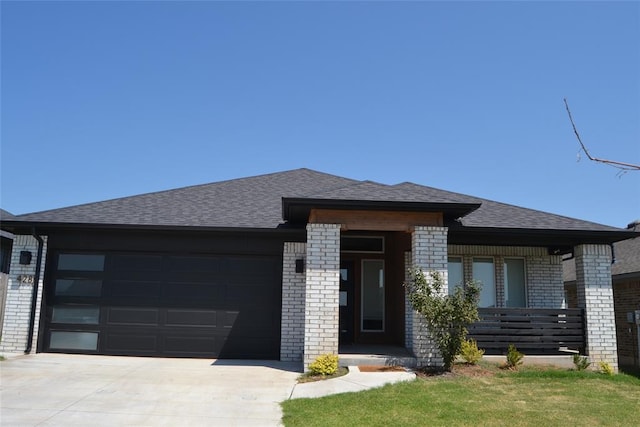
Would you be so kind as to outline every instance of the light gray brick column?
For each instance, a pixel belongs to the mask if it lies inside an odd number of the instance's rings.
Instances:
[[[439,272],[445,280],[444,293],[447,293],[447,274],[448,266],[447,243],[447,228],[434,226],[416,226],[412,234],[412,242],[411,263],[413,267],[421,268],[426,275],[431,271]],[[407,338],[406,342],[411,345],[411,349],[417,359],[417,366],[429,366],[440,367],[443,363],[440,353],[429,337],[425,323],[422,317],[409,306],[406,311],[411,317],[405,321],[411,330],[411,337]]]
[[[304,341],[305,315],[305,272],[296,273],[295,268],[296,259],[304,259],[306,255],[306,244],[297,242],[285,242],[283,253],[282,311],[281,324],[281,344],[280,361],[289,361],[299,362],[303,361]]]
[[[574,248],[576,271],[576,278],[578,307],[585,309],[586,339],[586,352],[592,362],[606,361],[617,371],[618,365],[615,321],[611,271],[611,248],[607,245],[586,244]]]
[[[2,334],[0,341],[0,353],[23,353],[27,347],[29,323],[34,284],[20,283],[17,276],[26,275],[34,276],[36,267],[38,243],[34,236],[16,235],[13,242],[10,270],[9,274]],[[43,280],[47,247],[47,236],[41,236],[44,242],[40,277],[36,302],[35,325],[32,344],[32,352],[36,351],[41,306],[43,291]],[[28,251],[32,253],[32,259],[30,265],[19,265],[20,251]]]
[[[338,354],[339,324],[339,278],[340,256],[340,224],[307,224],[307,247],[304,338],[304,370],[308,369],[309,364],[322,354]]]

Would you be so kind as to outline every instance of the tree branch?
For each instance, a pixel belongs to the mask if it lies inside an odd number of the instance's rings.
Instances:
[[[606,164],[619,169],[622,171],[636,170],[640,170],[640,165],[617,161],[598,158],[591,155],[582,141],[575,124],[566,98],[564,98],[565,107],[569,117],[573,130],[582,149],[589,160]]]

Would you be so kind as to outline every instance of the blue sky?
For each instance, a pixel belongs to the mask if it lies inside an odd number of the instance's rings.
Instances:
[[[629,172],[620,177],[614,168],[577,158],[579,147],[564,109],[563,98],[567,97],[583,140],[594,156],[640,164],[640,2],[13,2],[1,2],[1,208],[17,214],[302,167],[358,179],[368,179],[389,184],[407,181],[620,227],[640,217],[640,172]]]

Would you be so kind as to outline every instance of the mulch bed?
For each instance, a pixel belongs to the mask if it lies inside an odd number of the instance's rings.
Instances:
[[[473,378],[486,377],[491,377],[495,375],[495,371],[479,365],[474,365],[462,363],[453,365],[451,372],[440,370],[436,370],[428,368],[419,369],[415,371],[416,375],[420,378],[439,378],[462,377],[469,377]]]

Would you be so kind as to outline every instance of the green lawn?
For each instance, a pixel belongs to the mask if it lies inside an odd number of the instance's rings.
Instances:
[[[622,374],[612,376],[591,372],[578,372],[563,370],[544,370],[532,368],[522,368],[517,372],[502,371],[492,368],[495,374],[486,376],[475,376],[433,377],[362,392],[337,395],[316,399],[300,399],[285,401],[282,405],[284,413],[283,421],[286,426],[502,426],[606,426],[616,425],[635,426],[640,425],[640,378]]]

